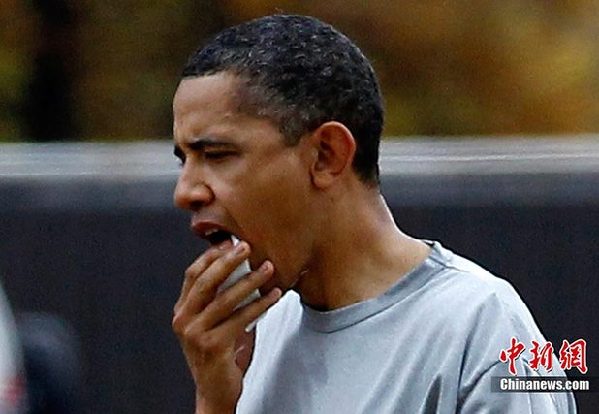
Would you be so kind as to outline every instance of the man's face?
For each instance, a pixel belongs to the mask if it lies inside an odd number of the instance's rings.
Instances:
[[[192,227],[195,232],[215,244],[232,234],[249,243],[252,249],[250,258],[251,268],[256,269],[265,258],[274,262],[275,276],[264,289],[269,289],[276,285],[285,289],[292,285],[309,258],[314,225],[309,220],[313,206],[310,200],[313,193],[309,171],[310,149],[303,139],[297,146],[285,146],[282,135],[271,121],[238,113],[237,91],[238,79],[231,74],[219,74],[182,80],[173,101],[175,154],[182,160],[182,168],[174,194],[175,205],[192,212]]]

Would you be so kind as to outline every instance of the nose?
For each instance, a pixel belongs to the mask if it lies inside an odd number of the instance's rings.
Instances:
[[[202,179],[198,172],[184,166],[179,177],[173,194],[174,204],[179,208],[192,211],[196,211],[205,205],[209,204],[214,198],[214,194],[210,188]]]

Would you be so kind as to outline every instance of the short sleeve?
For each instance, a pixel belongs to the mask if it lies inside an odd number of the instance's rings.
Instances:
[[[504,377],[509,375],[506,368],[506,364],[498,362],[485,371],[474,385],[465,395],[459,403],[457,412],[461,414],[502,414],[507,413],[530,414],[576,414],[576,405],[572,393],[568,392],[553,393],[547,392],[506,392],[492,391],[492,385],[493,377]],[[523,376],[539,376],[536,372],[531,369],[525,361],[519,358],[516,362],[517,371]]]

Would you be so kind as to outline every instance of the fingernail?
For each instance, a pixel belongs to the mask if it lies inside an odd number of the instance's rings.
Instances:
[[[242,254],[246,252],[248,248],[248,244],[242,241],[237,245],[235,250],[237,254]]]
[[[262,263],[259,270],[262,272],[267,272],[270,268],[270,263],[267,259],[266,261]]]

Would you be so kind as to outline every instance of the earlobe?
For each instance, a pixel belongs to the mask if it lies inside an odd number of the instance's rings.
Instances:
[[[310,138],[315,154],[315,158],[312,165],[311,172],[313,184],[319,188],[327,188],[345,174],[351,170],[351,166],[355,155],[356,145],[354,137],[348,129],[342,124],[335,121],[331,121],[323,124],[316,130],[313,133]]]

